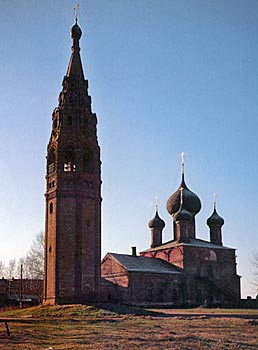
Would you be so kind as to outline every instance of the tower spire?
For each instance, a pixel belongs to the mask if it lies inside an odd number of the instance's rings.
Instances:
[[[78,7],[75,13],[75,23],[71,29],[71,32],[70,32],[73,44],[72,47],[72,52],[70,60],[67,71],[67,77],[72,77],[82,79],[84,80],[84,76],[82,64],[80,56],[80,52],[79,41],[82,35],[82,31],[77,23],[78,19]]]

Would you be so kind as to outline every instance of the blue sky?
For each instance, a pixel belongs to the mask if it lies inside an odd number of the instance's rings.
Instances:
[[[225,245],[237,249],[238,273],[242,276],[242,295],[256,295],[252,282],[252,252],[258,248],[258,83],[258,2],[254,0],[130,0],[91,1],[80,1],[79,23],[82,29],[81,52],[85,75],[89,81],[89,90],[98,119],[98,132],[102,153],[103,238],[102,256],[108,251],[130,253],[130,247],[135,244],[139,252],[150,246],[150,233],[146,224],[154,216],[155,196],[159,196],[159,215],[165,220],[164,241],[172,238],[171,219],[165,208],[167,199],[177,188],[180,182],[180,152],[186,152],[185,167],[186,181],[190,189],[199,195],[202,202],[202,211],[196,216],[198,238],[209,239],[209,232],[206,221],[213,209],[213,193],[217,192],[217,206],[219,214],[224,218],[223,241]],[[18,0],[0,1],[0,72],[1,82],[0,105],[0,136],[1,140],[0,167],[1,174],[0,231],[1,238],[0,259],[7,263],[9,259],[24,256],[36,235],[44,226],[45,156],[51,128],[51,114],[57,103],[63,77],[66,73],[71,51],[70,29],[73,24],[74,1]]]

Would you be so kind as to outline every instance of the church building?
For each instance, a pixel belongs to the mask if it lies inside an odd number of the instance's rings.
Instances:
[[[240,278],[237,274],[235,249],[224,247],[222,240],[222,227],[224,223],[224,219],[218,215],[216,208],[216,201],[214,201],[214,211],[206,221],[210,231],[210,240],[206,241],[196,238],[195,217],[201,209],[201,202],[198,196],[189,189],[185,183],[184,166],[184,159],[182,159],[182,178],[179,187],[169,198],[167,202],[167,209],[173,220],[173,239],[167,242],[163,242],[162,233],[165,223],[159,216],[157,206],[154,218],[148,224],[151,234],[151,240],[150,247],[136,255],[136,248],[133,249],[132,256],[128,255],[108,253],[102,261],[102,277],[111,283],[106,289],[107,298],[128,302],[138,305],[166,304],[177,306],[198,306],[202,305],[213,306],[237,306],[240,300]]]
[[[82,32],[76,21],[71,30],[72,44],[72,52],[66,75],[64,77],[57,107],[53,110],[51,135],[47,150],[46,195],[45,264],[44,287],[44,304],[84,303],[98,300],[107,301],[114,301],[139,305],[167,304],[176,306],[219,305],[237,305],[240,299],[240,278],[237,274],[235,249],[224,247],[222,240],[222,227],[225,221],[218,214],[214,202],[214,210],[207,221],[210,231],[210,241],[197,239],[195,217],[201,209],[201,202],[198,196],[186,186],[184,170],[184,159],[182,159],[182,180],[177,190],[167,200],[167,209],[173,220],[173,236],[169,242],[163,242],[162,231],[166,223],[160,218],[157,207],[153,219],[149,221],[151,237],[150,247],[137,255],[136,248],[132,248],[132,255],[112,253],[107,253],[101,263],[101,171],[100,150],[97,137],[97,118],[91,107],[91,98],[88,93],[88,82],[85,78],[82,66],[79,43]]]

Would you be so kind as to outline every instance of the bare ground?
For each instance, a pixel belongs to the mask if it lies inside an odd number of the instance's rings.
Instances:
[[[22,349],[26,350],[43,349],[54,350],[61,349],[92,349],[96,350],[113,349],[129,350],[134,349],[162,350],[166,349],[177,350],[207,349],[211,350],[238,349],[258,349],[258,322],[254,315],[253,319],[209,316],[205,315],[192,315],[155,317],[155,314],[139,316],[128,313],[124,315],[112,312],[108,315],[97,316],[93,313],[87,315],[80,309],[76,310],[72,308],[68,312],[56,307],[51,318],[48,308],[43,313],[39,308],[32,318],[26,318],[20,321],[10,323],[11,337],[7,337],[4,323],[0,323],[0,350],[10,349],[15,350]]]

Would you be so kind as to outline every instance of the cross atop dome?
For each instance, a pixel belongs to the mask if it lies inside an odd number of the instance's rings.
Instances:
[[[182,170],[182,174],[184,174],[184,170],[185,158],[185,154],[183,151],[181,154],[181,158]]]
[[[156,214],[158,211],[158,196],[156,196],[156,202],[155,206],[156,210]]]
[[[79,12],[79,6],[81,6],[77,3],[74,8],[74,15],[75,23],[77,24]]]
[[[216,209],[216,193],[213,194],[214,200],[214,209]]]

